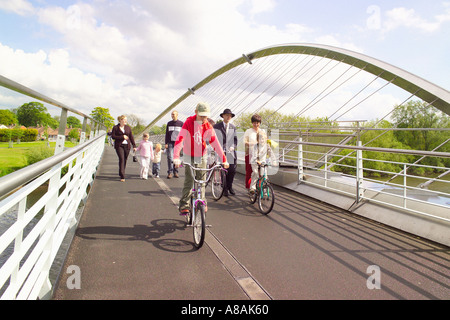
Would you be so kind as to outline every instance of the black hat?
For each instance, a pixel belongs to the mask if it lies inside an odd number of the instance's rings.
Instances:
[[[220,117],[223,117],[224,114],[231,114],[233,118],[235,115],[235,114],[231,112],[231,110],[227,108],[227,109],[224,110],[223,113],[220,114]]]

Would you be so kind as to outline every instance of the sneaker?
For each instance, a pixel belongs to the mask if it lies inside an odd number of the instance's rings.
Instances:
[[[154,177],[158,178],[161,176],[157,175]]]
[[[170,172],[167,177],[167,179],[171,179],[172,178],[172,174]]]
[[[181,210],[180,211],[180,216],[185,216],[189,214],[190,210],[188,209],[183,209]]]

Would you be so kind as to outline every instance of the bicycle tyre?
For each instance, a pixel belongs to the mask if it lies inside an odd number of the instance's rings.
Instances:
[[[223,170],[219,169],[215,169],[210,180],[211,184],[211,190],[213,199],[217,201],[223,196],[224,191],[225,177],[225,173]]]
[[[205,207],[203,203],[199,203],[196,207],[195,210],[196,210],[194,219],[192,223],[193,227],[193,232],[194,244],[197,249],[201,248],[204,242],[205,236]]]
[[[275,200],[275,196],[272,185],[269,183],[265,182],[262,187],[262,193],[259,195],[258,204],[260,211],[265,215],[266,215],[272,211],[274,204]],[[261,194],[263,195],[261,198]]]

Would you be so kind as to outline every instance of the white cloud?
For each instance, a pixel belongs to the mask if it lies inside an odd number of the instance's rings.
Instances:
[[[436,16],[433,21],[429,21],[423,18],[413,9],[408,9],[403,7],[395,8],[387,12],[386,13],[386,18],[383,22],[382,27],[384,32],[388,32],[396,29],[402,27],[419,30],[420,31],[430,33],[434,32],[440,29],[445,22],[450,21],[450,5],[444,3],[444,7],[446,8],[445,12],[441,14]]]
[[[25,0],[3,0],[1,1],[0,2],[0,10],[4,10],[8,12],[12,12],[18,14],[22,16],[29,15],[34,13],[34,9],[31,3]]]
[[[337,36],[325,36],[314,38],[314,30],[302,24],[292,23],[280,27],[266,24],[258,24],[237,9],[245,2],[250,3],[252,15],[271,11],[276,6],[274,1],[235,0],[225,1],[198,0],[161,2],[140,0],[130,5],[124,1],[79,2],[66,8],[55,6],[30,9],[42,25],[46,25],[58,33],[63,41],[59,48],[47,51],[25,52],[0,45],[0,60],[13,62],[3,75],[30,87],[83,112],[88,113],[96,106],[109,108],[114,117],[123,113],[134,113],[147,121],[151,120],[187,90],[214,71],[245,53],[275,44],[305,42],[309,39],[358,51],[363,51],[351,43],[342,43]]]
[[[261,13],[268,12],[272,11],[275,8],[276,4],[274,0],[251,0],[251,5],[250,14],[253,16]]]

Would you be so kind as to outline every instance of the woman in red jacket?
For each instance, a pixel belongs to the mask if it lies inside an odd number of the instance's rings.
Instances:
[[[114,140],[114,147],[118,156],[119,160],[119,171],[120,181],[125,182],[125,172],[127,159],[132,145],[135,152],[136,150],[136,146],[134,138],[131,129],[127,124],[127,118],[124,114],[118,117],[119,124],[113,127],[111,136]]]

